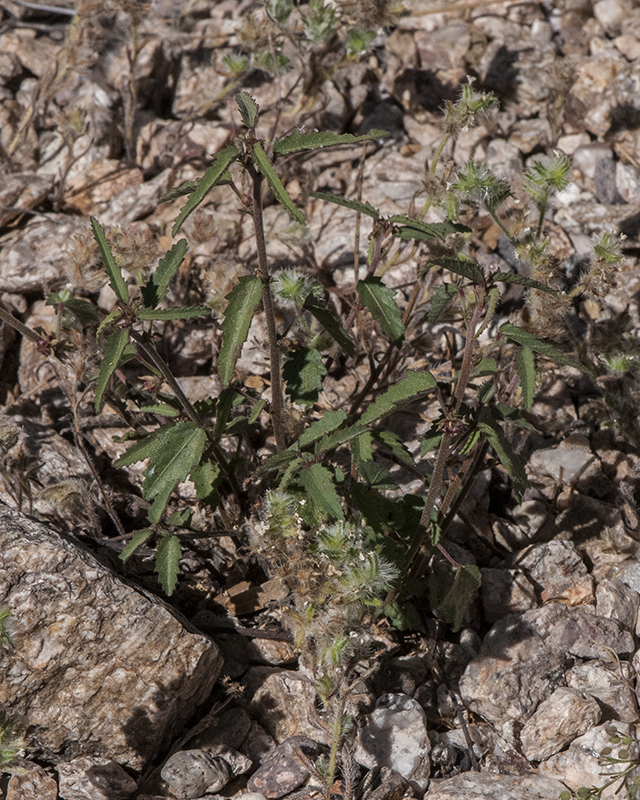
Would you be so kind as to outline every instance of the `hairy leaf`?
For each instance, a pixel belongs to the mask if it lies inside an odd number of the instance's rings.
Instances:
[[[339,427],[347,418],[347,412],[340,410],[325,413],[322,417],[311,424],[301,435],[298,442],[300,448],[307,446],[323,436]]]
[[[491,410],[491,413],[497,418],[515,425],[524,429],[535,433],[539,433],[538,429],[532,424],[524,418],[518,409],[499,401]]]
[[[425,223],[421,221],[413,219],[404,215],[396,215],[389,218],[389,221],[396,224],[402,223],[398,228],[397,226],[393,234],[404,240],[416,239],[423,240],[429,240],[434,238],[445,239],[449,234],[460,232],[470,232],[469,228],[459,223],[450,222],[438,223]]]
[[[149,521],[154,524],[158,522],[168,502],[171,492],[177,483],[185,480],[194,466],[198,464],[202,456],[206,440],[205,432],[189,420],[172,425],[165,425],[132,446],[115,462],[115,466],[125,466],[149,458],[149,464],[145,471],[143,494],[144,498],[153,501],[148,513]]]
[[[375,219],[380,218],[380,212],[367,202],[358,201],[345,198],[339,195],[335,195],[319,192],[311,192],[309,196],[349,208],[354,211],[364,214]]]
[[[286,465],[295,460],[301,464],[302,459],[297,456],[298,448],[296,443],[285,450],[274,454],[268,457],[258,469],[258,474],[262,475]]]
[[[356,464],[359,474],[367,485],[371,487],[375,487],[381,489],[395,489],[396,485],[387,468],[383,465],[373,460],[368,461],[361,461]]]
[[[122,561],[126,561],[133,553],[137,549],[142,545],[152,536],[153,532],[152,528],[144,528],[146,529],[139,530],[135,532],[132,538],[124,548],[119,557]]]
[[[468,258],[461,255],[454,257],[445,256],[433,259],[427,264],[427,267],[434,265],[443,267],[449,271],[467,278],[476,283],[482,283],[484,280],[484,273],[480,265],[476,260]]]
[[[199,316],[211,315],[211,308],[207,306],[192,306],[188,307],[179,307],[166,309],[148,308],[141,308],[135,313],[139,320],[170,320],[187,319]]]
[[[286,382],[286,391],[294,403],[312,404],[317,401],[327,371],[321,355],[316,349],[301,348],[290,352],[289,356],[283,367],[283,377]]]
[[[90,217],[91,224],[94,236],[96,240],[103,264],[109,278],[110,285],[119,301],[125,304],[129,302],[129,295],[127,286],[122,275],[121,270],[114,257],[102,227],[95,217]]]
[[[160,261],[156,270],[150,277],[147,285],[141,288],[141,294],[145,308],[155,308],[160,301],[165,297],[169,283],[177,271],[186,253],[187,247],[187,243],[186,239],[179,239]]]
[[[551,344],[509,323],[505,323],[498,328],[500,333],[510,340],[539,354],[550,358],[559,363],[573,367],[585,373],[590,373],[590,370],[572,359],[557,349]]]
[[[471,376],[474,377],[481,377],[495,374],[499,368],[496,360],[490,357],[484,357],[472,371]]]
[[[103,396],[107,386],[109,379],[117,367],[127,344],[129,340],[129,331],[126,329],[116,329],[109,335],[103,359],[100,365],[96,386],[95,399],[95,405],[96,413],[99,413],[101,407]]]
[[[179,538],[173,534],[165,534],[159,542],[156,553],[156,570],[161,585],[165,593],[169,596],[172,594],[176,584],[179,571],[179,561],[181,557],[181,549]]]
[[[432,425],[423,438],[421,444],[421,457],[424,457],[428,453],[438,448],[443,437],[443,433],[437,426]]]
[[[298,130],[282,139],[275,139],[273,146],[274,155],[281,156],[305,150],[313,150],[325,147],[348,144],[356,144],[361,142],[370,141],[386,137],[390,135],[387,131],[377,130],[372,130],[366,135],[355,136],[351,134],[337,134],[330,132],[315,132],[305,133]]]
[[[529,484],[522,460],[513,450],[502,428],[487,408],[483,408],[478,417],[478,428],[489,443],[511,479],[517,494],[521,496]]]
[[[88,301],[78,298],[71,298],[65,301],[60,301],[64,303],[64,310],[70,312],[82,326],[98,324],[102,322],[104,317],[99,308]]]
[[[450,623],[454,632],[458,631],[461,627],[466,610],[474,594],[479,588],[481,584],[481,574],[479,568],[475,565],[463,565],[456,569],[453,581],[448,580],[443,574],[432,576],[432,601],[446,622]],[[447,587],[448,582],[448,591],[443,592]]]
[[[243,122],[247,128],[254,128],[257,122],[259,114],[259,107],[256,101],[246,92],[239,92],[235,98],[238,105]]]
[[[240,154],[240,150],[231,144],[215,155],[212,165],[208,167],[203,176],[198,181],[196,187],[191,193],[189,199],[180,211],[172,229],[172,235],[176,236],[182,225],[188,217],[201,203],[214,186],[218,184],[226,173],[228,167]]]
[[[355,356],[355,347],[351,338],[331,312],[318,304],[310,293],[306,300],[304,306],[342,348],[349,356]]]
[[[397,434],[391,431],[383,430],[375,430],[373,434],[374,439],[391,451],[394,457],[400,461],[411,464],[415,464],[414,458],[409,450]]]
[[[140,407],[140,411],[144,413],[158,414],[167,417],[175,417],[179,416],[181,412],[180,409],[170,405],[162,403],[156,403],[158,404],[145,405]]]
[[[496,273],[491,276],[492,282],[496,283],[500,282],[510,284],[515,284],[524,286],[528,288],[534,288],[556,296],[557,291],[535,280],[518,274],[513,272],[504,272],[502,273]]]
[[[409,370],[407,375],[375,400],[360,417],[360,423],[370,423],[389,414],[435,388],[437,384],[432,375],[428,371],[420,372]]]
[[[402,314],[395,301],[394,297],[397,292],[386,286],[379,277],[369,277],[364,280],[358,282],[357,289],[362,305],[367,308],[385,333],[398,347],[402,341],[404,334],[404,326],[402,320]]]
[[[528,347],[523,346],[519,348],[516,357],[517,367],[523,394],[523,400],[526,410],[530,412],[533,404],[535,394],[536,382],[535,359],[533,351]]]
[[[250,325],[256,308],[260,300],[262,291],[262,281],[256,276],[241,276],[238,284],[227,296],[228,303],[221,326],[223,337],[218,361],[220,379],[223,386],[228,385],[231,380],[235,366],[247,337]]]
[[[368,431],[351,440],[350,444],[352,456],[357,465],[365,461],[369,461],[373,460],[373,449],[372,444],[373,438],[371,432]]]
[[[209,498],[212,494],[216,492],[216,483],[220,475],[220,468],[209,461],[205,461],[192,469],[190,474],[190,478],[195,487],[197,497],[203,500]]]
[[[435,324],[439,319],[443,312],[455,297],[459,290],[457,285],[445,283],[438,287],[431,299],[431,306],[429,312],[428,319],[430,323]]]
[[[308,468],[300,471],[299,478],[307,493],[309,500],[326,514],[342,520],[344,516],[339,497],[336,490],[331,472],[325,467],[317,463]]]
[[[254,161],[259,170],[266,180],[275,195],[277,200],[295,221],[302,225],[306,225],[306,221],[303,214],[297,209],[274,169],[260,143],[256,142],[251,149]]]

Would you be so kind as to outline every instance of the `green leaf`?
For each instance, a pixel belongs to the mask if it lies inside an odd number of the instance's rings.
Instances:
[[[454,273],[467,278],[475,283],[480,283],[484,282],[484,273],[480,265],[476,260],[468,258],[461,255],[454,257],[445,256],[433,259],[428,262],[427,268],[434,265],[442,267]]]
[[[377,320],[385,334],[398,346],[401,344],[404,334],[404,326],[402,320],[402,313],[393,299],[397,292],[386,286],[379,277],[369,277],[357,283],[357,289],[361,302],[371,313],[373,317]]]
[[[258,470],[258,474],[262,475],[286,465],[293,461],[302,462],[302,459],[298,457],[297,453],[298,453],[297,443],[283,451],[269,456],[259,468]]]
[[[200,461],[206,441],[206,433],[189,420],[172,425],[165,425],[132,446],[115,462],[115,466],[125,466],[149,458],[149,464],[146,469],[143,493],[144,498],[154,501],[147,514],[151,523],[157,524],[168,502],[171,492],[177,483],[185,480],[191,471]]]
[[[99,326],[96,332],[96,339],[99,343],[104,333],[104,331],[113,323],[117,320],[122,318],[122,310],[116,307],[105,317]]]
[[[397,488],[387,468],[383,465],[372,460],[370,461],[362,461],[356,464],[358,472],[366,484],[370,487],[376,487],[382,489],[393,489]]]
[[[518,274],[513,272],[503,272],[501,273],[496,273],[490,276],[493,283],[503,282],[502,283],[521,285],[530,288],[534,288],[552,295],[558,295],[557,291],[535,280]]]
[[[202,500],[206,499],[216,492],[216,483],[220,475],[220,468],[209,461],[205,461],[192,469],[190,474],[190,478],[194,484],[197,497]]]
[[[500,402],[491,409],[491,413],[497,418],[515,425],[524,429],[535,433],[539,433],[538,429],[522,416],[518,409],[504,403]]]
[[[397,460],[411,464],[415,464],[414,458],[409,450],[397,434],[391,431],[383,430],[375,430],[373,434],[374,439],[389,450]]]
[[[496,360],[490,357],[484,357],[472,371],[471,376],[474,377],[482,377],[492,375],[498,372],[498,365]]]
[[[236,363],[248,334],[255,310],[260,300],[262,291],[262,281],[256,276],[241,276],[238,283],[226,298],[229,302],[225,311],[224,320],[221,325],[223,339],[218,361],[219,365],[219,374],[222,385],[227,386],[231,380]]]
[[[590,374],[590,370],[572,359],[557,349],[551,344],[509,323],[505,323],[499,327],[499,333],[503,335],[510,340],[539,354],[550,358],[559,363],[573,367],[585,373]]]
[[[147,541],[153,535],[153,529],[147,528],[135,532],[132,538],[124,548],[119,557],[122,561],[126,561],[133,553],[137,549]]]
[[[363,462],[373,460],[373,449],[372,445],[373,437],[370,431],[366,431],[366,432],[351,440],[350,445],[352,456],[357,465],[359,465]]]
[[[260,143],[256,142],[251,148],[254,162],[274,193],[278,201],[294,220],[302,225],[306,225],[306,221],[303,214],[296,208],[292,200],[274,169]]]
[[[502,428],[487,408],[483,408],[478,417],[478,428],[489,443],[511,479],[517,494],[521,496],[529,484],[522,460],[514,452]]]
[[[432,297],[428,318],[430,323],[435,324],[449,304],[453,301],[459,290],[457,285],[445,283],[438,287]]]
[[[212,309],[207,306],[192,306],[188,307],[181,307],[165,309],[149,308],[140,308],[136,313],[137,318],[141,320],[170,320],[187,319],[199,316],[210,315]]]
[[[463,565],[456,569],[453,581],[449,583],[448,591],[442,597],[446,578],[441,574],[437,576],[432,576],[432,601],[446,622],[450,623],[454,632],[458,631],[462,624],[465,612],[474,594],[479,588],[481,584],[481,574],[479,568],[475,565]]]
[[[109,335],[103,359],[100,365],[96,386],[95,399],[95,405],[96,413],[99,413],[101,407],[103,396],[107,386],[109,379],[117,367],[127,344],[129,340],[129,331],[126,329],[116,329]]]
[[[283,367],[283,377],[286,382],[286,391],[294,403],[313,404],[318,400],[319,392],[322,388],[323,380],[327,373],[321,354],[316,350],[305,348],[301,348],[290,352],[289,356]]]
[[[380,396],[370,405],[360,418],[360,423],[370,423],[389,414],[435,388],[438,384],[428,371],[420,372],[409,370],[406,376]]]
[[[305,469],[300,472],[299,478],[307,493],[309,500],[326,514],[342,520],[344,516],[339,496],[336,491],[331,472],[325,467],[317,463],[311,465],[310,469]]]
[[[318,304],[310,293],[305,301],[304,308],[307,309],[329,334],[342,348],[349,356],[355,356],[355,347],[351,338],[330,311]]]
[[[125,304],[129,302],[129,295],[127,286],[123,278],[121,270],[114,257],[102,227],[95,217],[90,217],[91,224],[94,236],[96,240],[103,264],[107,273],[111,287],[119,301]]]
[[[255,100],[246,92],[239,92],[235,98],[238,105],[243,122],[247,128],[254,128],[258,120],[259,112],[259,107]]]
[[[182,225],[187,218],[201,203],[214,186],[219,183],[226,172],[228,167],[240,154],[240,150],[235,145],[230,145],[215,155],[212,165],[208,167],[202,178],[198,180],[196,188],[191,193],[189,199],[180,212],[172,229],[172,236],[176,236]]]
[[[533,351],[528,347],[524,347],[519,348],[516,356],[517,367],[523,394],[523,400],[525,408],[529,413],[531,411],[535,395],[536,382],[535,361],[535,357]]]
[[[191,194],[198,186],[199,180],[192,181],[186,181],[179,186],[172,189],[164,195],[158,200],[158,203],[165,203],[177,198]],[[232,177],[229,171],[227,169],[214,184],[218,186],[230,184],[232,181]]]
[[[423,438],[421,444],[421,457],[424,457],[428,453],[438,448],[442,439],[443,435],[442,431],[435,425],[432,425]]]
[[[326,412],[322,417],[311,424],[301,435],[298,442],[300,448],[307,446],[323,436],[339,427],[347,418],[347,412],[340,410],[336,411]]]
[[[158,414],[167,417],[176,417],[180,415],[181,411],[179,409],[167,404],[160,403],[156,404],[146,405],[140,407],[140,412],[147,413]]]
[[[157,547],[156,556],[156,570],[161,585],[165,593],[170,597],[173,592],[176,584],[179,571],[179,561],[181,557],[181,549],[179,538],[173,534],[167,534],[162,537]]]
[[[101,323],[104,317],[100,310],[91,302],[78,298],[71,298],[64,302],[64,309],[72,314],[82,326],[97,324]]]
[[[281,156],[305,150],[313,150],[325,147],[356,144],[362,142],[375,140],[389,136],[389,132],[380,130],[371,130],[368,134],[357,136],[350,134],[337,134],[330,132],[315,132],[305,133],[298,130],[282,139],[275,139],[273,146],[274,155]]]
[[[319,192],[310,192],[309,196],[339,205],[376,219],[380,218],[380,212],[367,202],[362,202],[345,198],[342,196]]]
[[[416,239],[423,240],[429,240],[435,238],[444,239],[450,234],[462,232],[471,232],[471,229],[466,226],[459,223],[450,222],[438,223],[425,223],[419,220],[414,219],[404,215],[395,215],[389,218],[389,221],[396,224],[402,223],[402,225],[394,230],[394,235],[404,240]]]
[[[168,285],[178,269],[186,253],[187,247],[187,243],[186,239],[182,239],[175,243],[172,247],[160,261],[156,270],[150,277],[146,286],[141,288],[141,294],[145,308],[155,308],[160,301],[165,297]]]

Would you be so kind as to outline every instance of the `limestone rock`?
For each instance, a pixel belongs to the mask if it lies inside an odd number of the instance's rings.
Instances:
[[[25,759],[19,759],[16,764],[20,771],[12,775],[9,781],[6,800],[58,800],[58,783],[40,766]]]
[[[538,591],[542,602],[561,598],[570,605],[579,605],[594,602],[593,579],[588,573],[585,565],[573,542],[553,540],[544,544],[534,544],[522,550],[514,560],[512,566],[523,572]]]
[[[596,611],[599,616],[617,620],[625,629],[632,632],[637,631],[636,627],[640,605],[640,595],[617,578],[600,580],[596,590]]]
[[[118,764],[111,760],[97,757],[81,757],[68,762],[62,762],[57,765],[57,769],[59,776],[59,795],[64,800],[127,800],[136,789],[136,783]]]
[[[427,786],[430,773],[430,758],[431,744],[427,734],[426,717],[418,702],[406,694],[385,694],[377,700],[376,707],[359,733],[359,741],[355,759],[369,769],[380,766],[389,767],[398,773],[415,787],[423,791]]]
[[[567,683],[569,687],[590,695],[596,699],[604,709],[607,715],[616,720],[628,723],[638,722],[639,717],[636,697],[632,688],[635,675],[634,668],[627,662],[607,663],[597,660],[591,660],[573,667],[567,674]]]
[[[297,672],[266,667],[255,667],[248,670],[243,682],[247,688],[247,696],[252,697],[251,708],[268,734],[280,743],[295,735],[305,735],[316,739],[323,734],[322,728],[313,724],[315,716],[315,688],[311,682]]]
[[[251,761],[240,753],[230,748],[218,745],[213,747],[178,751],[167,760],[161,771],[162,780],[166,781],[175,797],[186,800],[217,792],[225,786],[233,776],[246,772],[251,766]]]
[[[103,756],[139,770],[174,738],[176,730],[207,698],[222,666],[216,645],[208,638],[193,632],[159,599],[136,590],[122,581],[72,539],[0,505],[0,605],[12,609],[11,629],[15,647],[0,662],[0,702],[8,714],[23,718],[32,730],[31,745],[38,754],[53,761],[87,755]]]
[[[598,704],[592,697],[575,689],[560,687],[545,701],[541,703],[535,713],[525,724],[521,733],[522,751],[530,761],[543,761],[561,750],[576,737],[585,733],[599,722],[602,713]]]
[[[524,800],[558,800],[559,795],[566,788],[559,781],[537,775],[518,776],[491,774],[483,774],[468,772],[443,781],[436,785],[432,786],[425,796],[425,800]]]
[[[286,740],[264,756],[261,765],[255,774],[249,780],[247,787],[250,791],[258,792],[270,799],[280,798],[303,785],[309,777],[310,773],[306,765],[305,760],[313,764],[321,754],[327,752],[327,748],[306,736],[295,736]],[[296,753],[300,750],[301,756]]]

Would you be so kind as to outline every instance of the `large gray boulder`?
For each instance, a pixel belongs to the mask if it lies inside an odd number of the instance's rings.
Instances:
[[[73,539],[0,504],[0,608],[11,608],[10,632],[15,646],[0,659],[0,706],[27,724],[30,749],[52,761],[69,760],[86,755],[103,756],[139,771],[173,740],[185,722],[207,699],[219,674],[222,661],[215,643],[179,617],[162,601],[127,584]]]

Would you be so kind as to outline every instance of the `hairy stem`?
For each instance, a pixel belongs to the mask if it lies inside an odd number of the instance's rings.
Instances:
[[[280,359],[273,301],[271,290],[265,239],[262,208],[262,176],[252,165],[247,168],[253,183],[253,193],[252,212],[258,259],[258,268],[257,273],[262,282],[262,298],[266,318],[270,363],[271,395],[271,415],[277,452],[284,450],[286,445],[285,441],[283,420],[284,409]]]

